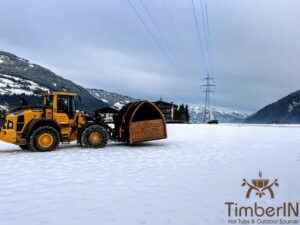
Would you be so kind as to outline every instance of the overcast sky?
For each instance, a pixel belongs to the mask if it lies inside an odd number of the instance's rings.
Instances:
[[[204,99],[199,87],[206,72],[196,31],[192,6],[192,0],[164,0],[171,14],[166,9],[162,0],[142,0],[157,27],[153,23],[139,0],[131,0],[158,42],[155,42],[127,0],[14,0],[0,0],[0,49],[13,53],[50,69],[54,72],[85,87],[103,89],[135,97],[156,100],[161,96],[168,101],[202,104]],[[214,101],[217,106],[250,113],[300,88],[300,0],[207,0],[211,48],[211,57],[213,74],[217,86]],[[201,13],[200,0],[195,0],[195,6],[205,53],[206,48]]]

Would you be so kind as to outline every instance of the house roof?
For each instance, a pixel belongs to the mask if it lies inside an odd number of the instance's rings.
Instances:
[[[168,105],[172,106],[177,107],[177,105],[173,103],[169,103],[164,101],[158,100],[160,101],[156,101],[152,103],[157,104]]]
[[[120,112],[116,109],[111,107],[106,107],[96,110],[96,113],[116,113]]]

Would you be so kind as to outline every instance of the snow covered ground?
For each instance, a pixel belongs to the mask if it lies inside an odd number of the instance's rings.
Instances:
[[[266,204],[282,203],[282,201],[299,201],[300,182],[299,178],[300,164],[300,126],[287,126],[191,125],[168,125],[169,139],[151,142],[132,147],[111,142],[105,149],[82,149],[76,145],[70,148],[62,147],[57,151],[45,153],[33,153],[20,150],[15,146],[0,142],[0,225],[21,225],[25,224],[36,225],[47,224],[56,225],[77,224],[102,225],[135,225],[139,224],[162,225],[168,224],[185,225],[217,225],[226,224],[225,206],[224,202],[229,201],[249,202],[256,201]],[[255,196],[249,200],[245,199],[246,188],[241,186],[243,177],[249,180],[257,178],[260,170],[265,178],[273,179],[278,178],[280,186],[274,188],[276,198],[272,200],[268,196],[260,200]]]

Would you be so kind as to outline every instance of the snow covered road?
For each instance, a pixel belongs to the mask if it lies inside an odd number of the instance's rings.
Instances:
[[[226,224],[225,201],[235,201],[246,202],[245,195],[245,190],[241,185],[243,178],[251,179],[258,177],[258,171],[262,171],[264,177],[272,179],[278,178],[280,186],[274,190],[276,198],[272,200],[266,197],[263,202],[299,201],[300,182],[299,178],[300,170],[300,126],[255,126],[221,125],[216,126],[200,125],[168,125],[168,139],[141,144],[133,147],[114,143],[110,143],[105,149],[82,149],[76,145],[70,148],[62,147],[57,151],[44,153],[34,153],[19,150],[17,146],[0,143],[0,225],[22,225],[26,224],[35,225],[47,224],[56,225],[88,225],[135,225],[139,224],[162,225],[168,224],[185,225]]]

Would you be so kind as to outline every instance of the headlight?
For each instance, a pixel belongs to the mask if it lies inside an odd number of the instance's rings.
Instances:
[[[9,121],[8,122],[8,129],[12,129],[13,127],[13,122]]]

